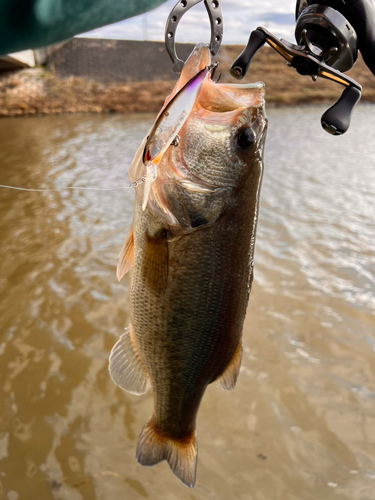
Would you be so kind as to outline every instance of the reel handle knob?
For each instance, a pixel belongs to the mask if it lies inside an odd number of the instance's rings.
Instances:
[[[353,86],[349,86],[344,89],[340,97],[335,104],[328,109],[321,117],[321,123],[324,130],[333,135],[343,135],[348,129],[350,124],[351,116],[354,107],[361,97],[361,91],[357,88]]]
[[[251,34],[247,45],[243,51],[234,62],[231,67],[230,72],[233,77],[239,80],[243,79],[247,72],[253,57],[258,50],[265,44],[266,40],[266,36],[261,30],[255,29]]]

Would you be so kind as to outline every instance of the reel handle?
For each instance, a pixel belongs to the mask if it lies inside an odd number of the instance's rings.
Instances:
[[[322,58],[322,54],[316,54],[316,47],[307,43],[304,45],[295,45],[282,39],[279,39],[262,27],[259,27],[251,33],[248,44],[231,66],[230,72],[233,77],[240,80],[244,77],[250,66],[252,59],[256,53],[266,42],[286,60],[288,65],[295,68],[299,74],[306,75],[310,75],[314,81],[319,77],[333,81],[345,87],[340,97],[335,104],[328,109],[321,117],[321,123],[324,130],[333,135],[343,135],[348,129],[350,124],[351,116],[354,107],[361,97],[361,93],[362,87],[354,80],[335,68],[327,65]]]
[[[321,117],[321,124],[324,130],[333,135],[342,135],[347,131],[350,125],[351,115],[354,107],[361,97],[361,91],[357,88],[353,86],[348,86],[343,91],[340,97],[335,104],[328,109]]]
[[[251,34],[247,45],[243,51],[234,62],[231,67],[230,72],[233,77],[239,80],[243,79],[247,72],[253,57],[258,50],[266,43],[267,39],[266,35],[260,30],[256,29]]]

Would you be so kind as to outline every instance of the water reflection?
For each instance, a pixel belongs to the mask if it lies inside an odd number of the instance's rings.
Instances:
[[[58,193],[28,193],[0,190],[0,226],[1,248],[0,273],[0,424],[1,496],[9,500],[29,498],[31,490],[37,499],[187,498],[192,499],[321,499],[370,500],[375,490],[375,352],[375,233],[374,229],[375,205],[375,107],[359,106],[348,134],[334,139],[319,129],[320,108],[271,110],[256,257],[255,280],[244,332],[245,351],[241,376],[235,390],[227,393],[209,387],[198,416],[199,460],[196,489],[189,491],[179,484],[165,463],[153,468],[142,468],[134,459],[136,439],[152,408],[151,394],[139,398],[122,392],[110,381],[107,370],[108,353],[128,321],[128,281],[116,283],[114,267],[131,218],[132,192],[71,191],[63,188],[73,185],[102,187],[128,184],[125,173],[139,142],[150,126],[152,116],[69,116],[0,120],[1,183],[25,187],[62,188]]]

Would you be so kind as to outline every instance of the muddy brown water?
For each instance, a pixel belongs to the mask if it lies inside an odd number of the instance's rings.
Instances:
[[[122,190],[109,192],[65,190],[67,186],[117,187],[127,183],[126,170],[139,142],[150,126],[152,115],[80,115],[0,120],[0,183],[33,188],[59,188],[59,192],[30,193],[0,189],[0,497],[9,500],[37,499],[88,500],[148,499],[225,500],[374,500],[375,492],[375,105],[364,105],[357,108],[349,133],[335,139],[320,129],[321,107],[271,109],[255,260],[255,278],[244,330],[244,359],[237,387],[228,393],[209,386],[199,412],[197,425],[199,448],[197,485],[189,491],[173,475],[165,462],[149,469],[138,465],[134,457],[137,437],[152,408],[152,393],[139,397],[124,393],[111,382],[107,370],[109,352],[129,320],[129,278],[118,284],[114,275],[117,256],[131,220],[133,193]]]

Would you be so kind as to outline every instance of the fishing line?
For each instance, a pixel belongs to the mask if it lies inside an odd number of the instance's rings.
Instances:
[[[74,189],[81,190],[104,191],[111,191],[127,189],[131,189],[135,188],[146,181],[146,176],[142,176],[142,177],[138,179],[132,183],[126,186],[113,188],[100,188],[90,187],[70,186],[62,188],[56,189],[36,189],[19,187],[0,184],[0,188],[13,189],[13,190],[33,192],[60,192],[68,189],[72,190]]]

